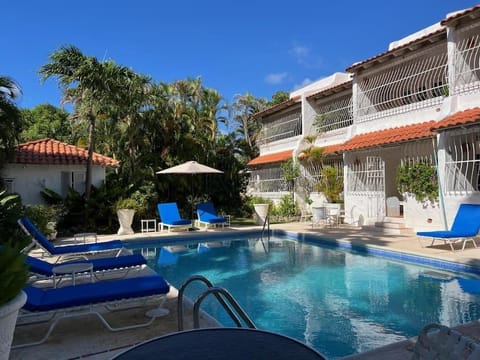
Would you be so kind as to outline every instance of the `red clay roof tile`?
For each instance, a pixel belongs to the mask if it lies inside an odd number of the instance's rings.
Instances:
[[[469,109],[456,113],[441,120],[437,122],[432,126],[432,130],[438,130],[456,126],[458,126],[480,122],[480,106],[475,108]]]
[[[480,5],[475,5],[475,6],[465,9],[465,10],[446,18],[445,19],[441,21],[441,25],[446,25],[449,23],[459,19],[460,18],[465,16],[466,15],[470,14],[476,10],[478,10],[480,9]]]
[[[426,138],[435,136],[431,129],[435,121],[430,121],[417,124],[409,125],[366,133],[355,136],[342,145],[331,146],[328,150],[328,152],[343,152],[367,148],[392,144],[409,141]]]
[[[55,140],[47,138],[24,143],[17,146],[15,152],[14,163],[33,164],[70,165],[86,165],[88,156],[88,151],[84,149]],[[119,166],[119,161],[114,159],[94,152],[93,155],[93,164],[102,166],[117,167]]]
[[[268,163],[272,163],[285,161],[292,157],[293,151],[294,150],[288,150],[284,151],[260,156],[253,159],[249,162],[247,164],[248,166],[264,164]]]

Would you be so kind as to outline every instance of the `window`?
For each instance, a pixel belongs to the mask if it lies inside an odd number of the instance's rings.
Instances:
[[[86,172],[62,172],[61,174],[62,180],[61,178],[62,184],[62,191],[61,193],[64,198],[70,189],[72,189],[81,194],[83,194],[85,189],[86,177]]]
[[[14,179],[12,178],[4,178],[3,180],[6,192],[9,193],[13,193],[15,192]]]
[[[465,193],[478,192],[480,188],[480,132],[466,131],[464,133],[453,135],[448,138],[446,149],[447,157],[445,167],[445,187],[447,192],[467,192]]]

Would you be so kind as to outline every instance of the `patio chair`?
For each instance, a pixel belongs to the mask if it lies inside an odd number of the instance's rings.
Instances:
[[[31,274],[30,281],[32,282],[40,280],[49,279],[55,280],[55,278],[59,273],[62,274],[62,271],[58,272],[59,266],[67,270],[66,266],[72,266],[72,271],[77,271],[73,268],[77,265],[86,264],[91,264],[90,268],[85,271],[91,271],[92,275],[98,280],[102,279],[108,274],[121,274],[121,278],[127,276],[130,270],[141,267],[146,264],[146,260],[141,254],[132,254],[123,256],[107,258],[101,258],[85,260],[80,260],[68,261],[60,263],[51,263],[41,259],[30,256],[25,257],[25,263],[29,266],[29,270]],[[55,287],[58,286],[62,279],[61,275],[58,282],[54,283]],[[67,272],[63,272],[65,275]]]
[[[200,203],[196,205],[199,227],[203,224],[205,225],[205,229],[207,229],[209,225],[217,226],[218,225],[222,225],[222,227],[229,224],[229,221],[227,217],[223,217],[218,215],[214,205],[212,202],[203,202],[205,203]]]
[[[66,257],[76,256],[87,258],[86,254],[95,254],[107,252],[112,252],[114,256],[118,256],[122,253],[123,245],[120,240],[114,240],[105,242],[86,244],[74,245],[54,246],[32,223],[27,217],[22,217],[17,221],[18,223],[25,233],[31,237],[33,243],[41,248],[45,252],[51,256],[59,256],[57,262]]]
[[[445,244],[449,244],[453,252],[455,251],[454,244],[455,242],[459,241],[463,243],[462,250],[463,251],[467,242],[471,241],[476,249],[477,245],[474,238],[477,235],[480,229],[480,204],[461,204],[458,210],[450,230],[444,230],[420,232],[415,233],[420,237],[428,237],[432,238],[432,242],[430,246],[432,246],[436,240],[444,241]]]
[[[480,358],[480,344],[478,344],[470,338],[457,331],[445,326],[437,324],[427,324],[421,331],[413,350],[412,360],[429,359],[445,359],[458,360],[462,359],[471,360],[475,360]]]
[[[23,290],[27,295],[27,300],[19,314],[17,325],[38,322],[40,318],[49,317],[50,325],[46,333],[40,340],[29,343],[17,344],[11,348],[17,348],[41,344],[46,341],[60,319],[78,317],[86,315],[96,315],[110,331],[116,331],[125,330],[148,326],[158,317],[166,315],[170,312],[162,307],[170,288],[169,284],[160,275],[149,275],[124,279],[82,284],[75,286],[67,286],[59,288],[51,288],[43,289],[30,285],[26,286]],[[118,310],[128,305],[136,304],[140,301],[145,302],[150,299],[157,299],[161,300],[158,308],[147,312],[148,320],[142,323],[137,323],[124,326],[114,327],[103,316],[104,308],[108,310]]]
[[[185,228],[189,229],[192,225],[191,220],[181,218],[177,205],[174,201],[170,203],[158,203],[157,207],[160,219],[159,225],[159,231],[163,231],[164,226],[167,227],[168,232],[170,232],[171,228]]]
[[[316,207],[318,206],[313,206],[312,209],[312,229],[313,229],[315,225],[327,225],[329,217],[326,206],[322,206]]]

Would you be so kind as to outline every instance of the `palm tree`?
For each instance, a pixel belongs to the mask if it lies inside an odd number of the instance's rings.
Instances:
[[[0,76],[0,169],[8,161],[13,154],[14,149],[22,128],[22,124],[23,124],[21,112],[16,105],[15,101],[21,93],[20,87],[16,84],[14,80],[9,77],[4,76]]]
[[[75,107],[71,117],[75,120],[88,123],[88,156],[86,172],[86,179],[85,198],[89,200],[92,180],[92,160],[95,147],[95,129],[97,120],[108,118],[114,113],[117,120],[130,118],[141,109],[142,103],[137,100],[132,103],[132,89],[144,86],[148,83],[149,79],[139,75],[127,68],[116,64],[112,61],[99,62],[95,57],[85,55],[76,47],[70,45],[63,47],[50,55],[50,62],[40,68],[39,73],[43,75],[42,81],[55,76],[63,93],[62,103],[71,103]]]

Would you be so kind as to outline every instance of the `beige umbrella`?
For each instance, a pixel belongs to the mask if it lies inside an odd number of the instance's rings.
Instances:
[[[223,171],[218,170],[199,163],[195,161],[189,161],[182,164],[178,165],[156,172],[156,174],[188,174],[192,175],[199,174],[216,174],[223,173]],[[192,205],[192,220],[193,218],[194,211],[193,196],[193,181],[191,187]]]

